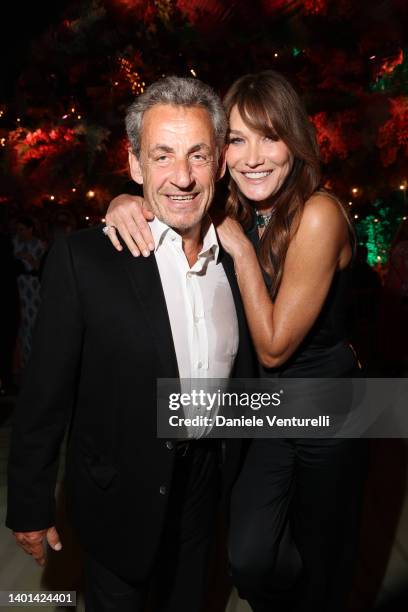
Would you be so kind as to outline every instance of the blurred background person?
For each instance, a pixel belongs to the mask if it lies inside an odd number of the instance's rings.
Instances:
[[[32,340],[32,333],[34,324],[40,301],[40,294],[39,271],[42,259],[46,249],[46,245],[35,234],[35,224],[33,219],[29,216],[22,216],[17,219],[15,234],[13,241],[14,256],[21,265],[17,280],[20,303],[19,351],[21,368],[25,367],[30,353]]]

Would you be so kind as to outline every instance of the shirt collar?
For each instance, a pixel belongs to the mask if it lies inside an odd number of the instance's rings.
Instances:
[[[163,242],[166,236],[169,232],[175,233],[170,227],[161,221],[156,216],[153,220],[148,222],[150,226],[155,246],[155,253]]]
[[[203,245],[198,257],[205,257],[212,253],[215,261],[218,261],[219,253],[220,248],[215,228],[209,217],[208,218],[208,222],[205,226],[205,232],[203,238]]]
[[[204,221],[204,232],[202,249],[198,255],[198,257],[207,257],[211,254],[217,262],[218,260],[220,248],[214,225],[207,216],[209,222]],[[177,242],[181,243],[181,236],[166,224],[156,217],[149,223],[155,246],[155,253],[167,238],[176,238]]]

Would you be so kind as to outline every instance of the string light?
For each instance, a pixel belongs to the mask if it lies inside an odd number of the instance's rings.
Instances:
[[[103,217],[101,220],[102,223],[105,223],[106,221],[105,217],[104,219]]]
[[[197,77],[197,75],[194,69],[191,69],[190,71],[193,76],[196,77]]]
[[[0,110],[0,116],[1,118],[4,114],[4,111],[2,110]]]
[[[95,192],[93,190],[89,190],[86,195],[87,195],[88,198],[93,198],[95,196]]]
[[[144,92],[144,84],[139,73],[135,70],[133,64],[128,59],[124,58],[119,58],[119,64],[120,70],[124,77],[128,82],[130,86],[132,93],[137,95]]]
[[[349,206],[352,206],[353,204],[352,200],[351,202],[350,200],[348,203]]]
[[[403,221],[406,221],[407,219],[407,218],[405,215],[403,218]]]
[[[0,145],[1,147],[5,147],[6,145],[6,137],[5,139],[4,137],[0,139]]]
[[[278,57],[278,53],[274,53],[274,57],[277,58]]]
[[[358,213],[357,215],[356,213],[354,216],[355,219],[358,219],[359,217]]]
[[[74,186],[74,189],[73,187],[71,191],[74,193],[76,192],[76,188]]]
[[[20,118],[17,118],[17,121],[18,123],[22,121],[21,120]]]
[[[404,184],[400,184],[399,189],[402,191],[406,190],[406,185]]]
[[[355,187],[353,189],[352,187],[352,192],[355,196],[358,192],[358,188],[356,187]]]
[[[78,115],[77,118],[79,120],[83,117],[80,115]]]
[[[86,221],[89,221],[90,219],[89,215],[88,217],[87,215],[85,218]]]

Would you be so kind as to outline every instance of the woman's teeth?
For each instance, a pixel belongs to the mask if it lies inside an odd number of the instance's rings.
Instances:
[[[242,173],[248,178],[252,179],[256,179],[263,178],[270,175],[272,171],[265,171],[263,172],[246,172]]]

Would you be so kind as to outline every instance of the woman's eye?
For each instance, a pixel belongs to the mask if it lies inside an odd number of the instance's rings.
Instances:
[[[267,142],[276,142],[280,140],[278,136],[272,135],[268,135],[270,136],[264,136],[264,140]]]
[[[229,144],[239,144],[243,142],[243,139],[239,137],[230,137],[229,140]]]

